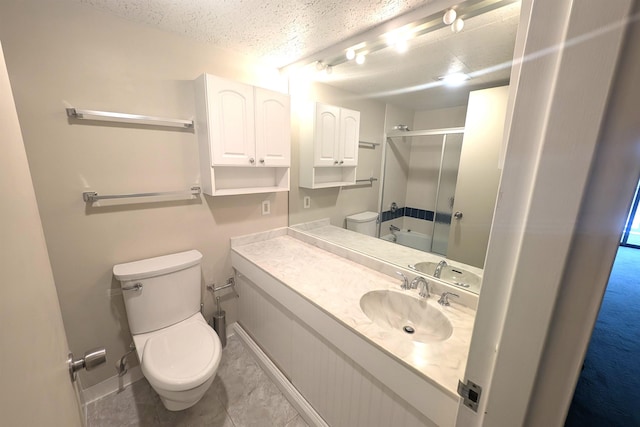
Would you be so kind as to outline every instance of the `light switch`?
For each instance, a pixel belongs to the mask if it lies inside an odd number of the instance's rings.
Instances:
[[[308,209],[306,208],[310,208],[310,196],[305,196],[303,200],[303,208]]]

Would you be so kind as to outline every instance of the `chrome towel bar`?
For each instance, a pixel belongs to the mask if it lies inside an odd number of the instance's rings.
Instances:
[[[201,189],[199,186],[195,186],[186,191],[161,192],[145,193],[127,194],[111,195],[99,195],[95,192],[82,192],[83,200],[88,203],[92,203],[104,199],[134,198],[141,197],[166,196],[177,196],[190,195],[195,196],[201,194]]]
[[[359,183],[363,183],[367,182],[368,183],[373,184],[373,182],[378,181],[378,179],[373,177],[369,177],[371,178],[363,179],[358,179],[354,182]]]
[[[164,126],[190,129],[194,128],[194,120],[186,120],[148,116],[113,112],[90,110],[84,110],[71,107],[66,109],[67,116],[72,119],[87,120],[109,121],[111,122],[134,123],[149,125]]]

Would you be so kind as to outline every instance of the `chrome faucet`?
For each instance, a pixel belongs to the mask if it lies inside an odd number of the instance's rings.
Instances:
[[[425,278],[420,276],[416,276],[411,282],[410,284],[410,288],[413,289],[419,289],[419,293],[420,297],[425,298],[430,298],[429,285]]]
[[[395,231],[400,231],[400,228],[392,224],[391,224],[389,228],[392,233]]]
[[[402,280],[401,289],[406,290],[410,289],[410,286],[407,277],[401,272],[398,271],[395,273],[402,277]]]
[[[449,298],[450,296],[458,298],[459,296],[460,295],[450,292],[443,292],[440,297],[438,301],[439,304],[443,306],[450,306]]]
[[[437,278],[440,278],[441,276],[442,269],[447,266],[447,262],[445,260],[441,260],[436,267],[434,272],[433,276]]]

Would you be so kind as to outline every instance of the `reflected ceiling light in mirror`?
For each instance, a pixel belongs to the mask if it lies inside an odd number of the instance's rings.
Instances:
[[[347,49],[345,56],[347,60],[353,60],[356,56],[355,50],[352,48],[348,48],[350,49]]]
[[[463,85],[466,81],[470,79],[470,76],[467,74],[459,72],[451,73],[437,78],[446,86],[453,87],[457,87]]]
[[[360,53],[362,54],[358,54],[355,58],[356,63],[359,65],[360,65],[364,64],[366,59],[364,54]]]
[[[443,16],[443,23],[446,25],[450,25],[455,21],[457,17],[457,12],[453,9],[450,9],[446,10]]]

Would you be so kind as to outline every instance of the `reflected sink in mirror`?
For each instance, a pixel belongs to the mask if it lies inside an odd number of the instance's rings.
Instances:
[[[455,286],[475,292],[479,289],[482,280],[479,276],[464,269],[458,266],[446,265],[441,270],[440,279]],[[438,265],[438,262],[420,262],[413,265],[409,265],[409,267],[419,272],[433,276]]]
[[[451,322],[441,311],[426,299],[419,299],[410,295],[390,290],[378,290],[369,292],[361,297],[360,306],[365,315],[374,323],[382,328],[394,330],[404,334],[412,340],[424,343],[443,341],[450,337],[453,331]]]

